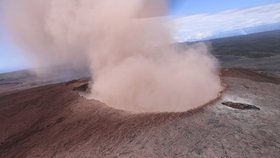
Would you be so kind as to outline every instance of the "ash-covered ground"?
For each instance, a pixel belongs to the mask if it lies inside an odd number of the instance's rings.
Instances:
[[[265,69],[269,67],[269,62],[259,70],[257,65],[253,68],[247,68],[248,60],[244,60],[245,65],[242,69],[232,63],[231,67],[222,61],[224,67],[221,71],[221,76],[227,87],[221,98],[201,108],[186,112],[178,113],[155,113],[133,114],[111,108],[96,100],[88,100],[79,95],[80,91],[86,90],[87,79],[82,79],[69,82],[58,83],[54,80],[39,79],[29,74],[22,72],[0,75],[0,157],[6,158],[13,157],[128,157],[257,157],[279,157],[280,151],[280,80],[274,63],[270,64],[274,68],[269,70]],[[255,58],[242,56],[243,59],[261,60],[262,57]],[[235,64],[237,61],[229,61]],[[261,41],[269,41],[264,39]]]

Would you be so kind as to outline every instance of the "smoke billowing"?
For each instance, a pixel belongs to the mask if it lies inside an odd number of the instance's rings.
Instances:
[[[5,10],[6,23],[14,39],[25,51],[37,72],[43,74],[54,71],[57,66],[63,66],[80,73],[90,71],[92,78],[91,94],[87,97],[97,99],[112,107],[133,112],[170,112],[185,111],[199,106],[215,98],[221,89],[216,60],[208,52],[207,48],[203,43],[184,47],[176,45],[171,36],[170,27],[167,26],[169,20],[165,17],[156,18],[155,16],[167,14],[167,6],[164,0],[130,0],[126,1],[104,0],[7,0]]]

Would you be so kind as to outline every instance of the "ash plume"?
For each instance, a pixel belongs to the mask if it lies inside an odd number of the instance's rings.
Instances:
[[[36,72],[42,75],[54,71],[56,66],[61,65],[79,72],[90,71],[92,76],[91,93],[87,97],[91,99],[97,99],[116,109],[121,109],[132,112],[175,112],[184,111],[198,107],[217,97],[221,89],[217,61],[208,51],[207,46],[202,43],[190,46],[177,46],[171,36],[172,32],[170,19],[164,15],[168,15],[167,2],[160,0],[131,0],[127,1],[101,0],[6,0],[4,9],[5,17],[5,22],[10,31],[13,38],[21,47],[25,49],[26,56],[29,56]]]

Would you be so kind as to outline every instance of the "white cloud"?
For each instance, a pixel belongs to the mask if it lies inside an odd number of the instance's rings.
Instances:
[[[229,10],[221,12],[214,14],[201,14],[184,17],[175,19],[175,24],[177,32],[176,33],[176,39],[179,41],[198,40],[206,38],[214,35],[220,32],[224,32],[246,28],[250,27],[254,27],[268,24],[279,23],[280,21],[280,3],[271,4],[243,9],[239,9]]]

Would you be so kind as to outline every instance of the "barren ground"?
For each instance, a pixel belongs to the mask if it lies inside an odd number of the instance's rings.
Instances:
[[[6,158],[13,157],[126,157],[278,157],[280,153],[280,82],[279,78],[271,77],[243,69],[223,69],[223,78],[228,87],[221,99],[205,107],[188,112],[177,113],[132,114],[122,111],[113,109],[96,100],[86,100],[72,89],[87,82],[82,80],[48,85],[44,82],[28,85],[35,88],[26,87],[26,81],[20,81],[14,84],[2,84],[8,80],[1,80],[0,92],[0,157]],[[254,105],[261,110],[250,109],[246,110],[235,109],[221,104],[225,101],[229,101]]]

